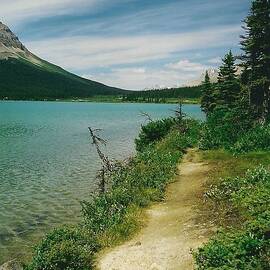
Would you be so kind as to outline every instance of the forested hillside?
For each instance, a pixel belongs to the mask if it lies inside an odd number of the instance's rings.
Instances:
[[[179,99],[190,99],[199,100],[201,96],[201,92],[202,86],[194,86],[192,87],[183,87],[167,89],[146,90],[144,91],[134,91],[127,94],[129,95],[124,96],[124,100],[126,101],[143,102],[164,102],[168,100],[169,99],[175,99],[176,101]]]
[[[16,59],[0,60],[0,99],[9,98],[7,99],[24,100],[39,100],[46,99],[51,100],[56,99],[79,98],[85,98],[97,95],[115,95],[124,93],[126,91],[115,88],[106,86],[100,83],[84,79],[64,71],[62,73],[44,69],[43,67],[35,66],[22,60]]]

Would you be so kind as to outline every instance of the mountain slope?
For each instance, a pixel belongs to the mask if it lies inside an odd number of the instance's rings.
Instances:
[[[127,93],[128,91],[104,85],[100,83],[82,78],[66,71],[59,67],[43,60],[31,53],[19,40],[8,27],[0,22],[0,99],[20,99],[24,100],[29,99],[50,99],[73,98],[85,98],[98,95],[117,95]]]

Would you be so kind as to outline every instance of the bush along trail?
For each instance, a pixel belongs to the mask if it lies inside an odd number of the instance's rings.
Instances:
[[[199,270],[200,269],[262,269],[270,269],[270,214],[269,210],[270,200],[270,152],[255,152],[236,157],[228,153],[221,151],[209,151],[204,154],[204,161],[207,161],[213,169],[210,173],[211,177],[211,184],[205,193],[205,203],[203,209],[219,228],[218,233],[206,244],[193,254]],[[221,174],[223,178],[216,178]]]

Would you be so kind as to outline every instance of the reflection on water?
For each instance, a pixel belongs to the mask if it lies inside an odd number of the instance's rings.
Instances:
[[[107,150],[112,158],[123,158],[131,154],[134,150],[133,142],[144,119],[140,115],[140,111],[146,111],[156,119],[171,114],[172,105],[138,104],[109,104],[87,103],[61,103],[39,102],[0,102],[0,263],[16,256],[23,256],[29,253],[36,240],[40,239],[41,235],[51,228],[64,223],[73,223],[80,217],[80,208],[79,201],[88,198],[95,185],[94,175],[100,164],[90,143],[87,127],[90,126],[104,129],[102,135],[109,140]],[[195,105],[185,106],[185,112],[198,118],[202,117],[199,107]]]

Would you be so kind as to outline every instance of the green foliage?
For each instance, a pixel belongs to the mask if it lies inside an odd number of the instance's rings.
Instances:
[[[146,125],[142,126],[139,135],[138,139],[135,140],[136,145],[136,149],[137,151],[141,151],[153,143],[154,143],[164,137],[169,133],[171,128],[176,124],[176,120],[173,118],[168,118],[156,121],[151,121]]]
[[[252,151],[259,151],[264,150],[262,151],[270,150],[270,126],[269,124],[267,125],[258,125],[245,133],[241,136],[231,148],[231,151],[238,154],[240,153],[244,153]]]
[[[83,270],[90,269],[93,264],[93,253],[98,250],[99,246],[95,238],[87,231],[83,229],[77,228],[70,228],[64,227],[62,228],[56,229],[47,235],[41,242],[35,250],[35,254],[31,263],[26,269],[29,270],[64,270],[62,269],[71,270]]]
[[[259,124],[252,121],[254,115],[241,108],[236,108],[231,110],[223,109],[216,109],[208,118],[202,129],[202,134],[199,145],[201,149],[205,150],[222,148],[230,151],[235,154],[239,154],[254,151],[265,151],[270,150],[270,124]]]
[[[236,106],[239,99],[240,91],[240,84],[236,75],[236,71],[237,71],[235,63],[234,57],[231,51],[229,51],[229,53],[225,55],[224,59],[222,60],[223,62],[220,68],[218,79],[217,89],[215,98],[216,100],[216,105],[219,106],[227,107],[231,108]]]
[[[48,63],[44,62],[44,66],[41,67],[19,59],[10,59],[8,60],[0,60],[0,99],[6,98],[13,99],[30,100],[28,99],[34,100],[70,98],[84,98],[91,97],[95,95],[113,95],[126,93],[126,91],[115,88],[109,87],[99,83],[81,78],[65,71]]]
[[[249,87],[250,95],[250,102],[254,108],[259,114],[259,116],[265,119],[270,118],[270,89],[269,91],[270,83],[270,42],[269,44],[270,36],[270,2],[267,0],[254,0],[252,4],[250,12],[245,21],[246,25],[245,29],[246,31],[246,35],[242,37],[241,43],[244,54],[242,57],[243,63],[245,70],[243,77],[243,82]]]
[[[216,109],[213,113],[209,115],[205,124],[202,130],[202,136],[200,142],[200,148],[205,150],[209,149],[213,149],[222,148],[229,149],[242,135],[246,133],[246,131],[251,129],[253,125],[253,116],[251,113],[240,107],[236,107],[236,108],[229,110],[226,108],[222,108]]]
[[[206,197],[215,201],[222,201],[226,203],[230,203],[239,213],[245,221],[241,229],[229,229],[221,231],[206,244],[196,252],[194,256],[199,270],[204,269],[255,269],[259,269],[264,270],[269,269],[270,265],[269,257],[270,253],[270,240],[269,236],[270,220],[270,213],[268,207],[270,203],[270,172],[260,165],[259,167],[253,170],[248,170],[245,177],[227,178],[223,180],[219,184],[215,185],[207,192]]]
[[[167,98],[182,99],[199,99],[201,96],[201,91],[202,87],[200,86],[195,86],[193,87],[184,87],[168,89],[158,89],[152,90],[138,91],[134,91],[127,93],[128,94],[124,96],[124,101],[146,102],[165,102]]]
[[[229,232],[221,232],[205,246],[199,249],[198,253],[194,256],[197,264],[197,269],[202,270],[216,270],[214,269],[223,270],[251,270],[256,269],[261,270],[265,270],[269,269],[269,264],[267,256],[269,256],[270,241],[264,239],[263,233],[254,232],[251,230],[240,231],[232,230]],[[260,228],[254,227],[255,232]]]
[[[206,71],[205,78],[205,79],[202,85],[202,89],[201,106],[202,110],[208,115],[213,112],[214,107],[216,106],[215,101],[214,90],[214,86],[210,81],[208,71]]]

